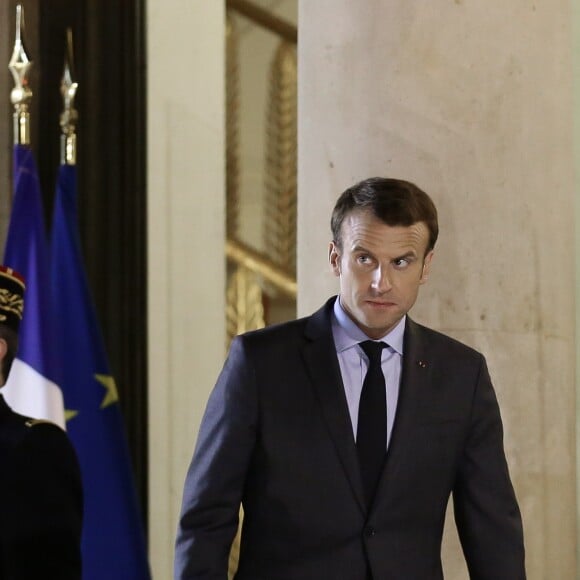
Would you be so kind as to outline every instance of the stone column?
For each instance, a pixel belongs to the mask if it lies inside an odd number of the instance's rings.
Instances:
[[[303,0],[299,7],[299,311],[304,314],[315,309],[338,285],[325,264],[330,230],[319,225],[327,220],[338,193],[356,181],[373,175],[409,178],[432,195],[440,211],[441,237],[437,247],[432,279],[424,288],[412,316],[471,345],[486,354],[502,410],[508,459],[523,514],[529,579],[575,578],[575,325],[574,192],[572,38],[572,6],[565,0],[543,3],[472,0],[393,1]],[[443,550],[446,579],[459,580],[468,577],[450,520]]]
[[[199,424],[208,396],[224,360],[225,334],[224,303],[225,284],[224,229],[225,170],[224,165],[224,50],[225,24],[224,3],[199,0],[147,0],[148,86],[148,222],[149,459],[149,542],[153,576],[160,579],[172,577],[173,548],[183,485]]]

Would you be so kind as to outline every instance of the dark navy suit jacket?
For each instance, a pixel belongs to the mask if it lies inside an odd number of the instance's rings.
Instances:
[[[439,580],[443,577],[440,554],[446,507],[453,492],[456,523],[471,577],[478,580],[523,580],[525,576],[521,518],[504,455],[501,417],[484,358],[471,348],[407,319],[399,402],[385,466],[372,507],[366,508],[352,429],[331,330],[332,299],[313,316],[237,337],[208,404],[186,481],[176,547],[175,579],[225,580],[229,549],[236,531],[240,501],[245,509],[237,580],[365,580]]]

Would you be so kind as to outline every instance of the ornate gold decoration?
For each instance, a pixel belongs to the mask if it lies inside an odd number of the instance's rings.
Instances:
[[[0,309],[6,311],[10,312],[16,315],[20,319],[22,319],[23,311],[23,298],[21,295],[15,294],[11,292],[7,289],[3,288],[4,289],[0,289]],[[4,321],[6,318],[4,315]]]
[[[11,101],[14,106],[13,122],[14,132],[14,144],[30,145],[30,126],[29,103],[32,97],[32,92],[29,86],[28,75],[33,62],[28,58],[24,45],[23,30],[24,32],[24,15],[22,6],[20,4],[16,6],[16,26],[15,41],[12,55],[8,67],[13,77],[15,86],[11,92]]]
[[[237,571],[239,563],[239,553],[241,537],[241,530],[243,519],[243,509],[244,508],[240,507],[239,514],[239,520],[238,529],[231,548],[229,557],[228,568],[228,579],[233,580],[234,576]]]
[[[226,316],[228,344],[237,335],[252,330],[261,328],[265,326],[261,287],[257,276],[246,268],[238,267],[229,277],[226,295]]]
[[[239,240],[229,239],[226,242],[226,256],[237,265],[242,266],[264,278],[268,282],[274,284],[277,288],[291,298],[295,298],[297,294],[297,284],[295,275],[284,268],[273,263],[271,259],[263,253],[253,249]]]
[[[275,14],[256,3],[246,0],[226,0],[226,5],[228,10],[234,10],[258,25],[270,31],[279,37],[297,45],[298,33],[296,26],[275,15]]]
[[[25,422],[25,426],[29,428],[39,425],[47,424],[50,425],[57,425],[53,422],[48,420],[40,419],[30,419]]]
[[[228,236],[236,237],[238,232],[239,216],[239,99],[239,67],[238,60],[239,44],[236,20],[228,14],[226,24],[226,231]]]
[[[61,153],[60,160],[61,164],[72,165],[76,165],[76,125],[78,118],[78,113],[74,106],[74,101],[78,87],[78,83],[73,80],[73,49],[72,32],[70,28],[67,31],[67,38],[64,69],[61,84],[61,92],[63,99],[63,111],[60,117],[61,135]]]
[[[265,234],[265,245],[274,262],[292,272],[296,272],[296,254],[297,168],[297,64],[295,47],[287,42],[281,42],[277,50],[271,66],[267,128]]]
[[[238,235],[239,219],[239,87],[238,38],[234,19],[228,14],[227,20],[226,55],[226,107],[227,227],[226,254],[229,261],[226,301],[227,336],[228,343],[238,334],[265,326],[262,286],[266,285],[273,294],[282,293],[294,300],[297,293],[296,272],[296,183],[297,67],[295,45],[297,41],[297,28],[248,0],[226,0],[227,8],[235,11],[286,40],[278,49],[271,67],[267,126],[266,191],[267,197],[265,239],[267,252],[261,252],[241,242]],[[240,524],[230,552],[227,578],[232,579],[238,569],[241,526],[244,511],[240,507]]]

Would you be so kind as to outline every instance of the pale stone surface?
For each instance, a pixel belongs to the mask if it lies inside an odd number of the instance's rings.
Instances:
[[[562,0],[548,3],[446,0],[418,3],[403,1],[354,3],[347,0],[308,0],[300,2],[299,87],[299,311],[306,315],[338,288],[325,263],[329,238],[328,217],[338,193],[356,181],[374,175],[401,177],[415,182],[432,195],[440,211],[441,234],[431,281],[424,289],[413,314],[416,319],[472,345],[486,355],[502,408],[508,459],[524,518],[529,579],[575,578],[575,499],[574,190],[572,53],[571,6]],[[444,552],[446,579],[468,578],[452,525],[448,524]]]
[[[172,578],[174,543],[184,479],[206,401],[224,359],[225,331],[224,308],[225,269],[224,246],[224,194],[225,180],[224,157],[224,58],[225,16],[223,3],[198,0],[149,0],[147,4],[148,40],[148,282],[149,366],[149,533],[150,553],[153,577]]]

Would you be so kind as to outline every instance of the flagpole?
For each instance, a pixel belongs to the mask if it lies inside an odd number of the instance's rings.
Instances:
[[[21,274],[26,281],[25,307],[19,333],[19,346],[3,394],[13,409],[25,416],[41,419],[48,419],[65,428],[63,395],[60,386],[60,358],[56,356],[57,346],[54,336],[55,313],[51,309],[49,288],[50,284],[50,258],[44,220],[44,204],[34,157],[30,147],[30,103],[32,96],[29,80],[29,74],[32,64],[24,45],[24,8],[19,4],[16,8],[16,26],[14,47],[8,67],[14,79],[14,87],[11,93],[11,101],[14,107],[13,186],[13,201],[4,250],[3,263]]]
[[[14,47],[11,59],[8,67],[13,77],[15,86],[11,92],[11,101],[14,106],[13,123],[15,145],[30,145],[30,124],[29,103],[33,94],[29,86],[28,74],[32,66],[32,62],[28,57],[25,49],[23,40],[24,18],[22,5],[18,4],[16,8],[16,30]]]
[[[64,69],[61,84],[61,92],[63,99],[63,111],[60,117],[61,135],[60,164],[65,165],[76,165],[76,153],[77,149],[76,130],[76,125],[78,118],[78,113],[74,106],[74,101],[78,87],[78,83],[74,81],[73,56],[73,41],[71,28],[67,29],[67,38]]]

